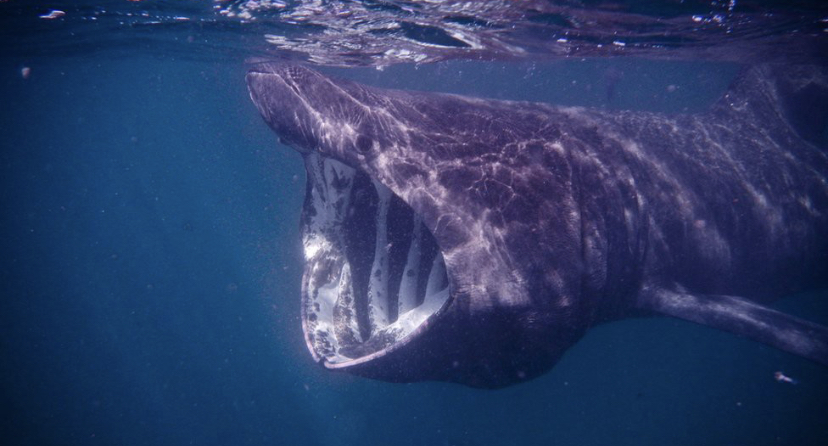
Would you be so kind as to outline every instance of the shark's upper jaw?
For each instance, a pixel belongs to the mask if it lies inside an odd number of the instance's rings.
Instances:
[[[305,154],[308,184],[302,222],[303,242],[306,264],[303,281],[302,304],[303,326],[308,347],[314,358],[332,368],[342,368],[366,362],[395,350],[417,336],[420,327],[448,303],[450,290],[444,260],[432,235],[413,211],[386,187],[363,172],[316,153]]]

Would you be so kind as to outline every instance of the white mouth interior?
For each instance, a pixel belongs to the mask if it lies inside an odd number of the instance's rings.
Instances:
[[[432,235],[413,211],[389,189],[366,174],[334,160],[311,153],[305,159],[309,183],[303,212],[303,244],[306,262],[302,301],[303,323],[307,343],[315,359],[334,364],[352,361],[388,348],[400,342],[445,304],[450,294],[444,260]]]

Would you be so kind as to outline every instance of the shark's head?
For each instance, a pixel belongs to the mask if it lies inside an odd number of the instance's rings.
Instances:
[[[546,371],[581,334],[557,305],[536,298],[548,290],[545,280],[561,281],[526,269],[538,263],[520,252],[534,245],[538,228],[528,224],[508,226],[512,220],[536,214],[541,211],[526,205],[500,182],[494,180],[465,187],[484,166],[472,167],[467,164],[482,151],[480,141],[457,134],[453,122],[475,100],[446,95],[420,95],[406,92],[376,89],[345,80],[326,77],[304,67],[267,63],[254,66],[246,77],[252,99],[268,124],[284,142],[304,156],[308,181],[302,221],[303,243],[306,263],[303,280],[302,313],[305,340],[314,359],[330,368],[390,381],[445,380],[481,387],[498,387],[529,379]]]

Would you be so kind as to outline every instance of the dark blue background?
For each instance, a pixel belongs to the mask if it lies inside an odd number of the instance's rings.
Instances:
[[[298,217],[304,191],[304,174],[298,155],[279,145],[248,99],[241,61],[201,62],[138,55],[0,60],[0,206],[0,290],[0,394],[2,401],[0,436],[11,445],[179,445],[292,444],[319,445],[649,445],[826,444],[828,440],[828,369],[750,341],[685,322],[668,319],[629,320],[595,328],[550,373],[530,383],[496,391],[481,391],[443,383],[385,384],[328,372],[313,364],[302,340],[298,299],[302,257],[299,248]],[[701,67],[686,63],[658,64],[629,61],[599,61],[556,65],[476,68],[466,64],[349,72],[354,77],[382,84],[511,98],[672,111],[701,109],[723,90],[734,67]],[[827,294],[812,293],[783,300],[776,307],[828,324]],[[797,387],[775,382],[772,375],[779,369],[799,380]],[[19,72],[24,65],[33,69],[27,80]]]

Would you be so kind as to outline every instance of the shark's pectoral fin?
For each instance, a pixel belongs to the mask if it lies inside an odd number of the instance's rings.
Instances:
[[[828,327],[785,314],[736,296],[699,294],[660,287],[645,287],[640,294],[638,300],[638,308],[683,319],[730,332],[764,343],[785,351],[828,365]]]

